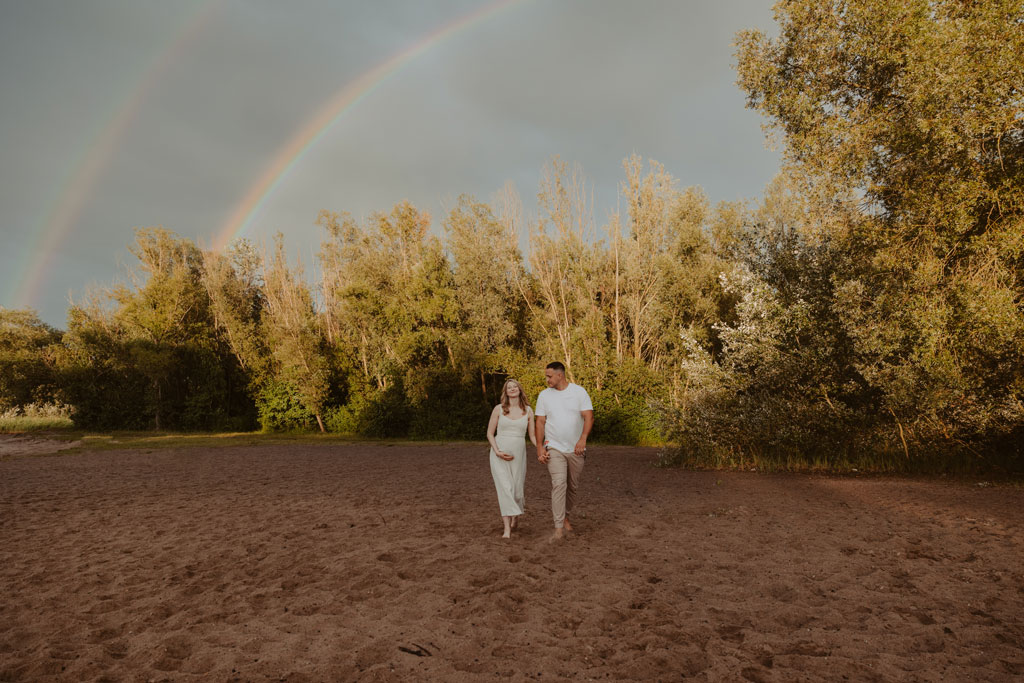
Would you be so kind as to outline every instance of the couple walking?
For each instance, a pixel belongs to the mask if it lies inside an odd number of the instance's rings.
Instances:
[[[572,527],[567,516],[575,502],[586,455],[586,442],[593,424],[593,407],[589,396],[583,388],[566,380],[564,364],[557,361],[546,365],[545,376],[547,387],[538,396],[535,417],[519,381],[508,379],[503,388],[500,404],[493,409],[487,430],[487,438],[491,445],[490,464],[504,526],[503,538],[509,538],[524,509],[524,488],[526,465],[525,436],[536,446],[538,461],[547,465],[552,484],[552,510],[555,530],[553,538],[560,539],[566,530],[571,531]]]

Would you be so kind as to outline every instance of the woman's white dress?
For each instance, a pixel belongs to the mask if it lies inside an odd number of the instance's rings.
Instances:
[[[502,460],[491,448],[489,457],[491,471],[497,493],[501,516],[513,516],[522,515],[524,508],[524,488],[526,465],[526,451],[525,440],[528,424],[528,415],[524,415],[517,419],[511,419],[500,412],[495,436],[495,440],[502,452],[515,457],[512,461]]]

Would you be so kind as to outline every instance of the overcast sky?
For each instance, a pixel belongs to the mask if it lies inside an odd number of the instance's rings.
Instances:
[[[756,198],[779,167],[779,156],[766,149],[759,116],[744,108],[744,97],[735,85],[733,35],[745,27],[773,31],[769,0],[522,0],[500,3],[465,0],[284,1],[270,0],[0,0],[0,307],[34,307],[46,321],[63,329],[69,294],[79,298],[90,286],[111,284],[134,262],[127,249],[136,227],[160,226],[210,246],[249,195],[304,131],[324,129],[266,195],[242,233],[259,242],[282,230],[289,248],[308,264],[322,237],[314,222],[320,209],[349,212],[359,219],[405,199],[432,214],[437,231],[445,208],[464,192],[487,202],[510,179],[532,213],[541,169],[554,154],[580,165],[593,186],[598,225],[616,205],[623,158],[634,152],[659,161],[684,185],[701,185],[713,201]],[[313,124],[342,90],[357,84],[361,96],[324,127]],[[395,68],[361,85],[359,79],[389,61]]]

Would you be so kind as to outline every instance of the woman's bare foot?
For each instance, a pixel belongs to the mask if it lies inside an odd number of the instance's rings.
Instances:
[[[518,529],[519,525],[519,516],[513,516],[510,523],[510,529],[514,531]]]
[[[502,538],[507,539],[511,538],[511,520],[515,518],[508,516],[503,516],[502,518],[504,526],[504,530]]]

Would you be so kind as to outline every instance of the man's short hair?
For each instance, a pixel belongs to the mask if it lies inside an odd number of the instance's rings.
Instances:
[[[564,364],[558,361],[550,362],[546,367],[546,369],[550,369],[562,372],[565,375],[565,368]]]

